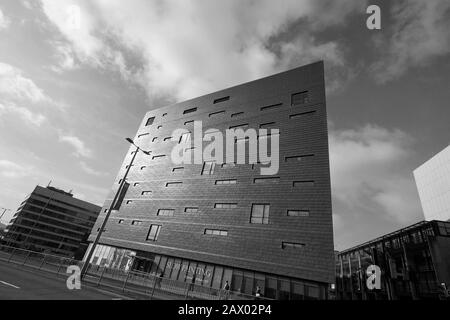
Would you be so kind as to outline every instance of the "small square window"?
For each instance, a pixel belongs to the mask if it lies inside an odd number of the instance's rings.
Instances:
[[[215,161],[205,161],[203,165],[203,166],[201,174],[204,175],[212,175],[214,173],[215,165],[216,164]]]
[[[157,241],[160,232],[161,226],[162,225],[158,225],[152,224],[150,227],[147,237],[147,241]]]
[[[250,223],[255,224],[268,224],[269,222],[269,215],[270,205],[268,204],[253,204],[251,214]]]

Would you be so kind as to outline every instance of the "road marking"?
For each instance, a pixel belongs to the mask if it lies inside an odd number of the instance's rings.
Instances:
[[[8,286],[18,289],[20,289],[20,287],[14,285],[7,282],[1,281],[0,279],[0,283],[1,283]]]

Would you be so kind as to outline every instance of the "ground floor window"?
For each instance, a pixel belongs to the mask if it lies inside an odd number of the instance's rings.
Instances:
[[[184,283],[192,283],[204,287],[218,289],[223,289],[227,281],[232,292],[244,295],[254,295],[258,289],[263,297],[272,299],[285,300],[325,299],[325,294],[327,285],[318,283],[257,272],[185,259],[136,250],[132,250],[102,245],[97,245],[90,261],[93,265],[127,271],[134,271],[159,276]],[[90,244],[86,254],[90,251],[92,244]]]

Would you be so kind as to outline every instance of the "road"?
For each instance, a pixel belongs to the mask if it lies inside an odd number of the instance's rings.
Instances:
[[[66,286],[66,278],[61,276],[57,279],[56,275],[26,270],[15,264],[0,261],[0,300],[113,300],[126,299],[126,297],[93,288],[88,286],[84,286],[79,290],[69,290]]]

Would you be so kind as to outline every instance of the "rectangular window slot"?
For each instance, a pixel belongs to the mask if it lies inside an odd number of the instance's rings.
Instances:
[[[305,244],[303,243],[285,242],[282,242],[282,249],[290,248],[297,249],[303,249],[305,246]]]
[[[279,104],[275,104],[262,107],[259,109],[262,111],[272,110],[282,106],[282,103],[277,103]]]
[[[183,111],[183,114],[187,114],[192,113],[197,111],[197,108],[196,107],[194,108],[187,109]]]
[[[155,136],[152,140],[152,142],[156,142],[158,138],[156,137]]]
[[[162,128],[162,125],[160,125],[158,126],[157,127],[158,130]]]
[[[127,199],[126,204],[131,204],[132,202],[132,200],[128,200]]]
[[[227,101],[230,99],[230,96],[226,96],[226,97],[219,98],[214,100],[213,104],[215,104]]]
[[[180,172],[184,170],[184,167],[176,167],[172,169],[172,172]]]
[[[281,135],[280,134],[280,132],[274,133],[273,133],[269,131],[268,131],[266,135],[260,135],[258,136],[258,140],[267,139],[272,137],[273,135],[273,137]]]
[[[301,117],[307,115],[313,115],[317,112],[314,110],[312,111],[311,111],[299,113],[289,115],[289,119],[293,119]]]
[[[139,220],[133,220],[131,224],[137,226],[143,225],[142,224],[143,222]]]
[[[207,235],[213,235],[226,236],[228,235],[228,231],[226,230],[210,229],[205,229],[204,234]]]
[[[191,120],[184,122],[184,125],[193,124],[194,122],[194,120]]]
[[[138,137],[139,138],[149,135],[149,133],[142,133],[144,134],[139,134]]]
[[[239,129],[244,129],[248,127],[250,125],[247,123],[238,125],[232,126],[230,126],[229,129],[237,129],[241,128]]]
[[[179,143],[186,143],[190,142],[191,138],[191,133],[189,132],[185,132],[187,133],[184,133],[180,136]]]
[[[239,112],[231,114],[231,118],[238,117],[244,115],[244,112]]]
[[[219,209],[232,209],[237,208],[237,203],[216,203],[214,206],[214,208]]]
[[[122,220],[121,218],[118,222],[118,224],[123,224],[124,222],[123,218]]]
[[[237,180],[235,179],[226,179],[224,180],[216,180],[215,183],[217,185],[225,185],[236,184],[237,182]]]
[[[141,195],[151,195],[152,193],[152,191],[143,191],[142,190]]]
[[[153,160],[157,159],[161,159],[166,157],[166,155],[157,155],[152,157]]]
[[[264,128],[270,127],[276,124],[276,122],[270,122],[268,123],[264,123],[259,125],[259,128],[263,129]]]
[[[159,209],[157,213],[158,216],[172,216],[174,215],[174,211],[176,210],[172,209]]]
[[[198,213],[198,207],[186,207],[184,211],[186,213]]]
[[[293,187],[313,187],[315,184],[316,183],[312,180],[309,180],[305,181],[294,181],[293,183]]]
[[[304,104],[309,102],[309,92],[307,91],[301,91],[303,92],[296,93],[291,95],[291,106],[303,105]]]
[[[231,168],[236,166],[236,164],[234,163],[224,163],[220,166],[223,168]]]
[[[209,114],[209,117],[211,117],[225,114],[225,111],[223,110],[221,111],[214,112]]]
[[[310,212],[309,210],[287,210],[287,216],[298,217],[308,217]]]
[[[144,170],[146,167],[147,166],[142,166],[141,165],[140,170]]]
[[[298,161],[302,161],[302,160],[310,158],[314,156],[314,154],[303,154],[305,155],[293,156],[289,156],[285,157],[285,162]]]
[[[166,137],[162,140],[164,141],[168,141],[172,139],[172,137]]]
[[[152,224],[149,229],[146,240],[149,241],[156,241],[159,235],[161,227],[161,225],[158,225]]]
[[[280,177],[266,177],[264,178],[254,178],[254,181],[253,181],[255,184],[260,183],[276,183],[280,181]]]
[[[179,186],[184,182],[167,182],[166,185],[166,187],[172,187]]]
[[[152,125],[155,119],[155,117],[151,117],[149,118],[148,118],[145,126],[147,126]]]

